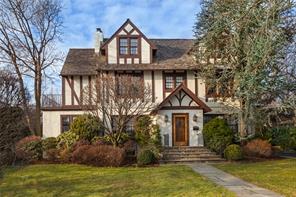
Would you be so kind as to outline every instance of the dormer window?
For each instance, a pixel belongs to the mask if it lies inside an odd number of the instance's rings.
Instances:
[[[120,38],[120,43],[119,41],[120,45],[120,54],[123,55],[127,55],[128,53],[128,39],[126,38]]]
[[[138,38],[119,38],[119,54],[122,55],[137,55],[138,53]]]

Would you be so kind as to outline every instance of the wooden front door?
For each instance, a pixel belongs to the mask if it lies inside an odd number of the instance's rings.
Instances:
[[[173,129],[172,127],[173,133],[173,146],[187,146],[188,144],[188,114],[173,114],[172,121],[173,119]]]

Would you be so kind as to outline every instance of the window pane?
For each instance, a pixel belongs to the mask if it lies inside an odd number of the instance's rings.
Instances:
[[[125,38],[120,38],[120,48],[122,46],[126,46],[127,48],[128,44],[127,39]]]
[[[165,87],[166,89],[170,89],[173,88],[173,77],[171,76],[166,76],[165,79]]]
[[[120,54],[127,54],[128,52],[128,48],[126,47],[120,47]]]
[[[62,116],[62,131],[60,132],[64,132],[69,130],[70,128],[70,116]]]
[[[131,46],[133,46],[137,47],[138,45],[138,39],[136,38],[132,38],[131,40],[130,38]]]
[[[138,52],[137,51],[137,47],[131,47],[130,51],[132,55],[133,54],[137,54]]]
[[[176,86],[178,86],[182,83],[184,79],[183,80],[183,76],[176,76]]]

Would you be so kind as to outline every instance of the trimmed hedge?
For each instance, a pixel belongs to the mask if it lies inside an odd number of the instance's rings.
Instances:
[[[72,155],[72,162],[80,164],[83,164],[95,166],[100,166],[115,167],[120,166],[123,164],[125,157],[125,153],[124,149],[121,148],[108,145],[82,145],[75,150]]]
[[[234,136],[233,132],[232,131],[228,125],[225,120],[218,118],[214,118],[204,125],[203,132],[204,139],[205,143],[206,146],[213,151],[217,152],[219,154],[223,154],[224,149],[233,142]]]
[[[234,144],[227,146],[227,147],[224,151],[224,156],[227,160],[234,161],[243,159],[243,154],[240,146],[235,144]]]

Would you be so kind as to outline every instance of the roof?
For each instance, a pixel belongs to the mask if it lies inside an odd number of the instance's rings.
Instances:
[[[95,75],[96,73],[97,66],[96,65],[96,57],[94,49],[89,49],[85,48],[87,49],[69,49],[67,56],[62,69],[61,71],[61,75]]]
[[[209,107],[201,100],[189,89],[183,84],[185,83],[182,83],[172,91],[158,106],[152,113],[158,112],[157,111],[162,109],[162,107],[164,107],[167,102],[169,102],[170,99],[177,95],[180,91],[184,91],[192,100],[198,104],[198,107],[204,111],[204,113],[210,112],[212,111],[210,107]]]
[[[196,69],[196,63],[191,55],[188,54],[192,47],[194,43],[194,39],[148,39],[157,47],[157,51],[153,59],[153,64],[125,64],[127,65],[119,64],[107,64],[105,60],[105,56],[98,57],[95,53],[94,48],[82,49],[70,49],[67,56],[62,70],[60,75],[92,75],[96,74],[96,69],[109,70],[152,70],[185,69]]]

